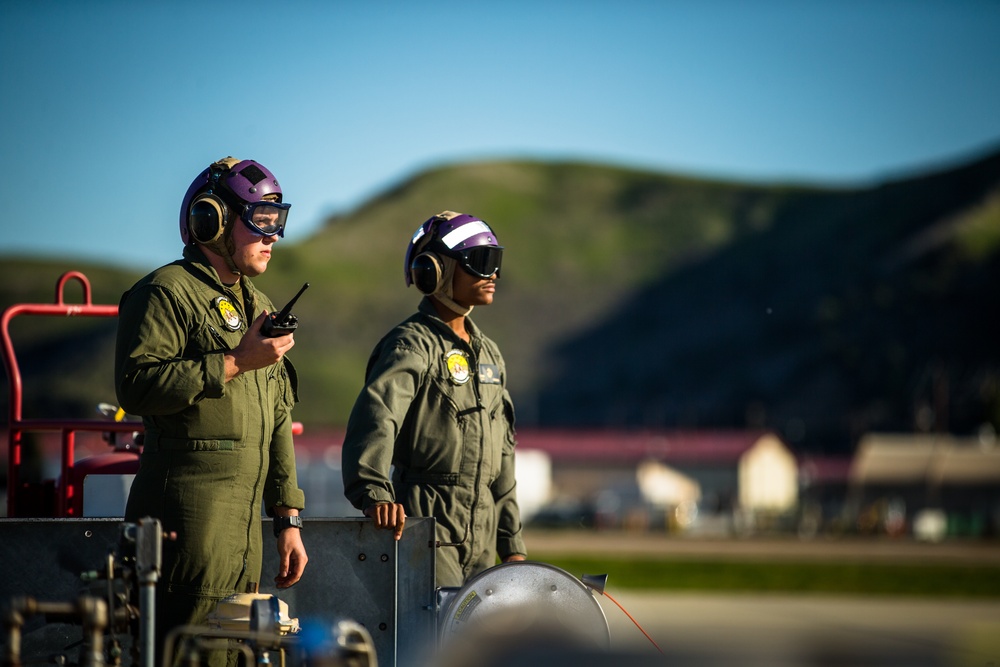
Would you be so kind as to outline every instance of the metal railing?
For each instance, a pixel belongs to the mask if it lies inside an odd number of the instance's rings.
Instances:
[[[21,506],[20,499],[23,489],[20,474],[22,460],[23,434],[30,432],[59,432],[61,436],[61,478],[54,488],[56,494],[55,505],[56,516],[63,517],[77,516],[81,508],[79,482],[74,478],[76,432],[134,432],[142,430],[142,422],[75,419],[24,419],[22,413],[23,389],[21,372],[9,330],[10,321],[22,315],[61,317],[118,317],[118,306],[92,304],[90,282],[82,272],[68,271],[60,276],[56,283],[55,304],[15,304],[5,310],[0,321],[2,332],[3,358],[7,371],[9,387],[9,410],[8,419],[9,439],[8,462],[7,513],[9,517],[33,516],[27,508]],[[83,304],[70,304],[64,301],[64,288],[70,280],[78,281],[83,287]]]

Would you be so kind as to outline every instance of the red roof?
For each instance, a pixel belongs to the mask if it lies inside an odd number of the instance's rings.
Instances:
[[[810,484],[820,484],[847,483],[852,462],[851,457],[813,456],[807,456],[800,463],[800,472],[804,481]]]
[[[764,431],[711,430],[699,431],[650,431],[563,429],[520,429],[517,436],[519,449],[535,449],[547,452],[555,461],[575,461],[586,462],[613,461],[617,463],[636,462],[647,459],[684,464],[708,464],[733,463],[768,432]]]

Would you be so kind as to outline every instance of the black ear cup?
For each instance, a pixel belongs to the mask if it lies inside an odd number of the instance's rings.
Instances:
[[[191,236],[199,243],[210,244],[216,241],[222,236],[228,216],[228,212],[225,203],[215,195],[209,194],[204,194],[197,197],[190,206],[188,218],[188,225]]]
[[[432,253],[424,252],[415,257],[411,263],[410,267],[411,279],[414,285],[424,294],[430,295],[437,292],[443,280],[444,268],[438,257]]]

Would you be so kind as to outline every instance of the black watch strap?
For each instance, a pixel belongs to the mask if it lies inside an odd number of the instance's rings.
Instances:
[[[303,526],[303,522],[301,516],[296,515],[287,517],[279,516],[275,516],[273,519],[273,531],[276,538],[282,531],[288,528],[293,527],[297,528],[301,530]]]

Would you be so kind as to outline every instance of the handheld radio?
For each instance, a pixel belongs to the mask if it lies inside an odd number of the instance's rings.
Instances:
[[[310,286],[307,281],[299,291],[284,307],[279,313],[270,313],[268,317],[262,322],[261,331],[262,335],[266,337],[279,337],[293,332],[297,329],[298,323],[297,317],[291,313],[291,308],[302,294]]]

